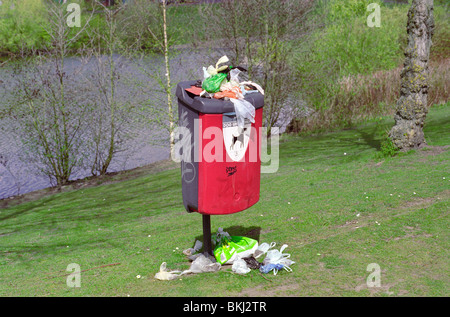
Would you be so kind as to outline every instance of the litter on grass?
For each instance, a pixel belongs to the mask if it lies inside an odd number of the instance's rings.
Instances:
[[[189,248],[183,251],[188,258],[192,262],[189,269],[182,271],[177,270],[168,271],[166,261],[161,264],[159,272],[155,274],[155,278],[161,280],[171,280],[179,278],[183,275],[213,272],[219,271],[224,264],[231,264],[232,272],[239,274],[246,274],[253,270],[259,270],[259,272],[266,274],[272,271],[276,276],[279,271],[284,270],[288,272],[292,272],[291,265],[296,263],[290,259],[290,254],[283,252],[289,245],[283,244],[280,250],[275,249],[276,242],[258,244],[258,241],[247,237],[237,236],[231,236],[220,227],[212,241],[215,246],[212,256],[199,253],[202,246],[200,241],[196,241],[193,248]],[[262,258],[265,254],[264,260],[261,263],[258,259]]]

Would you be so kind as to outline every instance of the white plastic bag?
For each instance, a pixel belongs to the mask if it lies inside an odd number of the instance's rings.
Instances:
[[[245,123],[245,119],[249,119],[253,124],[255,121],[255,107],[249,102],[243,99],[230,99],[231,102],[233,102],[235,110],[237,120],[238,128],[242,131],[244,128]]]
[[[287,253],[283,253],[284,249],[286,249],[289,245],[285,244],[279,249],[281,250],[269,250],[267,253],[266,257],[263,262],[263,265],[274,264],[274,265],[279,264],[283,265],[283,268],[287,271],[291,272],[293,270],[289,267],[296,262],[289,259],[291,255]]]
[[[241,87],[243,87],[245,85],[249,85],[254,86],[257,90],[258,91],[263,95],[264,95],[264,91],[262,87],[259,85],[253,82],[249,81],[245,81],[240,83]],[[245,91],[245,89],[242,90]]]
[[[248,269],[247,263],[241,258],[237,258],[233,263],[232,267],[232,271],[238,274],[246,274],[252,270],[249,267]]]
[[[181,271],[168,271],[166,267],[166,262],[163,262],[160,267],[160,271],[159,272],[155,274],[155,278],[161,280],[172,280],[177,278],[182,274],[175,274],[177,273],[181,273]]]
[[[239,78],[238,78],[241,71],[239,69],[235,68],[233,68],[232,70],[231,68],[229,75],[230,73],[230,81],[228,82],[232,83],[233,86],[237,86],[238,87],[240,86],[239,82]]]
[[[214,262],[209,259],[202,254],[196,258],[192,263],[190,268],[187,270],[183,271],[180,275],[182,275],[190,273],[197,273],[214,272],[218,271],[221,267],[220,263]]]
[[[266,257],[263,262],[264,265],[271,263],[274,264],[278,264],[284,258],[289,258],[290,256],[290,254],[286,253],[282,253],[287,246],[289,245],[285,244],[279,249],[281,250],[276,250],[276,249],[268,251]]]
[[[277,243],[273,242],[269,245],[270,244],[263,242],[265,243],[260,244],[258,248],[255,250],[255,254],[254,257],[257,258],[258,258],[262,255],[268,252],[269,250],[270,249],[276,246],[276,244]]]

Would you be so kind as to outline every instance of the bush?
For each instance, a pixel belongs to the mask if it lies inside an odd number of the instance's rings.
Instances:
[[[2,55],[19,52],[23,48],[30,48],[39,49],[45,46],[49,42],[49,37],[45,31],[46,19],[46,12],[42,0],[23,0],[19,1],[3,0],[0,9],[0,51]]]
[[[380,149],[379,156],[384,157],[392,157],[396,155],[399,151],[399,150],[394,144],[390,138],[388,136],[386,132],[386,135],[383,140],[382,140]]]

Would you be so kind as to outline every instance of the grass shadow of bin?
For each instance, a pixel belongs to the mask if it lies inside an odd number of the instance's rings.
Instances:
[[[242,236],[254,239],[258,241],[259,242],[261,227],[253,226],[248,227],[238,226],[231,226],[229,227],[223,228],[223,232],[227,232],[231,235],[229,236]],[[203,235],[200,235],[195,237],[195,241],[200,240],[203,244]],[[214,238],[216,234],[217,231],[213,232],[211,232],[212,239],[213,238]],[[203,253],[203,248],[199,251]],[[195,243],[196,242],[191,246],[194,247]],[[214,250],[214,246],[213,244],[213,248]]]

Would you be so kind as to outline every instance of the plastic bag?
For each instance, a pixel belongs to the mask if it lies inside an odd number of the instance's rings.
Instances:
[[[268,243],[264,243],[260,244],[255,252],[255,257],[256,259],[260,257],[262,255],[268,252],[269,250],[270,249],[276,246],[276,244],[277,243],[273,242],[269,245]]]
[[[232,264],[235,260],[239,258],[251,257],[258,246],[258,242],[255,240],[247,237],[235,236],[228,236],[230,237],[223,238],[220,242],[215,248],[213,252],[216,259],[220,264]]]
[[[279,249],[281,250],[269,250],[267,253],[266,257],[263,262],[264,265],[269,263],[276,264],[280,263],[280,261],[284,258],[289,258],[290,256],[290,254],[286,253],[283,254],[284,249],[288,247],[288,246],[289,245],[285,244]]]
[[[190,273],[197,273],[214,272],[218,271],[221,267],[219,263],[211,261],[212,260],[208,258],[204,255],[202,254],[196,258],[192,263],[190,268],[189,269],[182,272],[181,275],[187,274]]]
[[[202,246],[202,242],[198,240],[197,240],[193,248],[189,248],[183,251],[183,254],[187,255],[185,256],[190,256],[194,254],[200,250]]]
[[[211,76],[203,80],[202,87],[203,90],[210,93],[215,93],[220,91],[220,88],[223,81],[226,80],[227,74],[223,73],[218,73],[216,74]]]
[[[289,245],[285,244],[279,249],[281,250],[269,250],[267,253],[266,257],[263,262],[263,266],[265,266],[271,264],[277,265],[278,264],[282,265],[283,268],[288,271],[290,272],[293,270],[289,267],[296,262],[289,259],[291,255],[287,253],[283,253],[284,249]]]
[[[245,85],[250,85],[256,88],[258,92],[259,92],[263,95],[264,95],[264,91],[262,87],[259,85],[253,82],[249,81],[245,81],[240,83],[241,87],[242,87]],[[243,88],[240,90],[247,92],[244,88]]]
[[[202,89],[206,92],[211,93],[215,93],[220,91],[220,87],[222,82],[226,82],[227,74],[225,73],[219,73],[229,67],[225,65],[220,67],[218,66],[229,61],[228,57],[225,55],[220,58],[214,68],[211,64],[208,68],[203,67],[203,72],[204,78],[202,84]],[[204,93],[199,94],[203,95]]]
[[[209,78],[207,77],[215,75],[229,67],[225,65],[220,67],[218,66],[229,61],[229,58],[225,55],[219,59],[214,68],[211,64],[205,71],[205,67],[204,70],[204,79]],[[206,76],[206,74],[209,74],[209,76]]]
[[[260,272],[266,274],[273,270],[275,276],[279,270],[283,269],[284,266],[281,264],[273,264],[269,263],[271,264],[263,265],[259,268]]]
[[[224,241],[228,241],[232,238],[231,237],[228,232],[223,231],[223,228],[219,227],[215,237],[213,239],[214,244],[217,245],[223,243]]]
[[[233,102],[235,110],[237,120],[238,128],[242,131],[244,128],[245,123],[245,119],[249,119],[253,124],[255,121],[255,107],[249,102],[243,99],[230,99],[231,102]]]
[[[234,86],[240,87],[239,86],[239,81],[238,77],[241,71],[237,68],[234,68],[229,71],[229,82]]]
[[[261,263],[256,260],[255,257],[251,256],[252,257],[244,258],[243,259],[246,263],[248,267],[248,268],[253,269],[259,269],[261,265]]]
[[[234,261],[232,267],[232,271],[238,274],[246,274],[252,270],[249,268],[248,268],[247,264],[242,258],[238,258],[238,259]]]
[[[224,98],[226,97],[231,99],[232,98],[236,99],[237,97],[238,99],[238,92],[230,91],[232,90],[228,90],[226,91],[221,91],[214,93],[213,98],[218,99]]]
[[[163,262],[160,267],[160,271],[159,272],[155,274],[155,278],[161,280],[172,280],[177,278],[182,274],[175,274],[177,273],[181,273],[181,271],[168,271],[166,267],[166,262]]]

